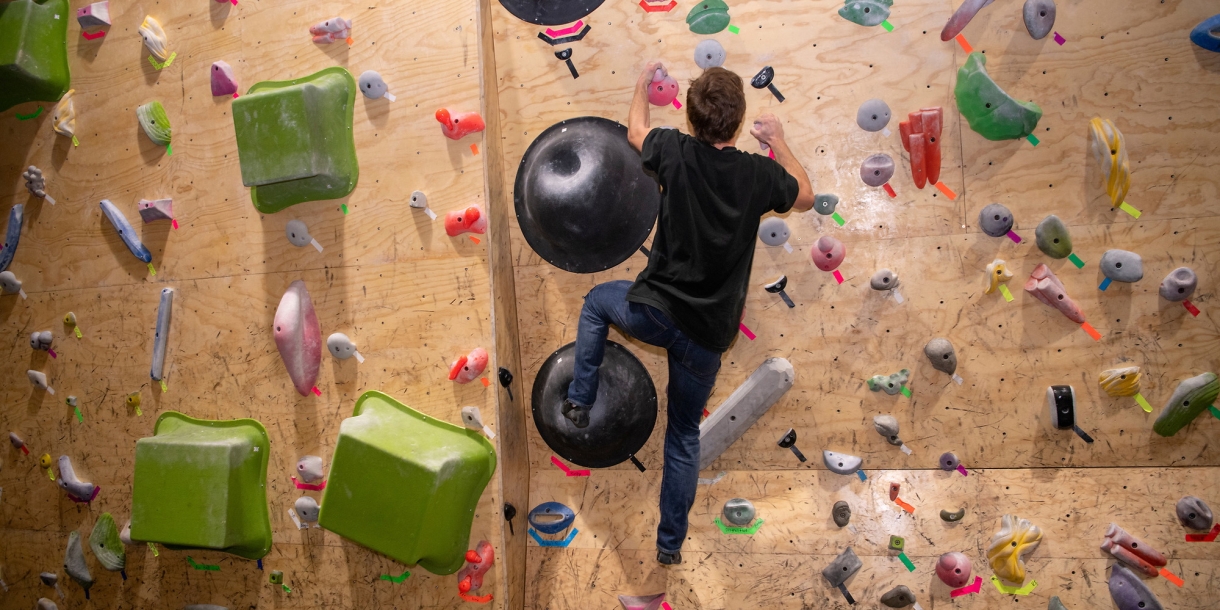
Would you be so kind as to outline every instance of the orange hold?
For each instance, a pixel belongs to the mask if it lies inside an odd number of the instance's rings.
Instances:
[[[908,121],[900,122],[899,127],[901,143],[910,156],[914,184],[921,189],[927,184],[936,184],[939,180],[941,165],[940,139],[943,121],[943,110],[939,107],[922,109],[908,114]]]
[[[466,233],[486,234],[487,220],[479,206],[470,206],[464,210],[452,211],[446,214],[445,221],[446,233],[451,237]]]
[[[443,134],[450,139],[458,140],[472,133],[482,132],[486,127],[483,119],[478,112],[472,112],[457,114],[443,108],[436,111],[435,117],[441,124]]]

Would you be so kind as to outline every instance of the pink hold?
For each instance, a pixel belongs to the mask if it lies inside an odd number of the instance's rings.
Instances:
[[[972,562],[965,554],[958,552],[949,552],[944,554],[939,558],[935,568],[937,576],[947,585],[952,588],[959,588],[964,586],[969,582],[972,569]]]
[[[276,310],[273,322],[273,333],[278,350],[296,389],[303,396],[308,396],[316,382],[320,369],[322,342],[319,322],[309,294],[303,281],[297,280],[289,285]]]
[[[823,271],[833,271],[841,264],[845,256],[845,247],[841,241],[831,236],[823,236],[816,242],[816,246],[811,253],[812,258],[816,267]]]
[[[238,90],[238,84],[233,73],[232,67],[226,61],[220,60],[212,63],[211,76],[211,90],[213,96],[227,96],[232,95],[235,97]]]
[[[337,41],[343,41],[351,37],[351,33],[352,21],[344,19],[340,17],[336,17],[325,21],[310,27],[310,34],[313,35],[313,42],[321,44],[330,44]]]
[[[484,540],[478,543],[475,550],[467,551],[466,558],[467,564],[458,572],[459,590],[462,594],[479,590],[482,586],[484,577],[493,565],[495,556],[494,549],[488,541]]]
[[[679,87],[677,81],[666,73],[663,69],[658,68],[654,74],[653,78],[648,90],[648,97],[650,104],[657,106],[664,106],[672,104],[676,99],[679,92]]]
[[[445,221],[446,233],[451,237],[466,233],[486,234],[487,219],[478,205],[470,206],[464,210],[452,211],[446,214]]]
[[[93,3],[76,11],[76,17],[81,27],[85,28],[111,25],[111,21],[109,11],[108,0]]]
[[[468,354],[457,359],[451,366],[449,374],[449,379],[460,384],[466,384],[479,377],[485,370],[488,364],[489,357],[487,351],[478,346]]]
[[[1031,274],[1024,287],[1025,291],[1033,296],[1043,303],[1059,310],[1072,321],[1081,324],[1086,322],[1085,315],[1077,303],[1067,296],[1063,284],[1045,264],[1039,264]]]
[[[147,223],[159,220],[173,220],[172,199],[159,199],[157,200],[140,200],[138,203],[138,210],[143,221]]]
[[[482,132],[485,128],[484,121],[478,112],[455,114],[448,109],[437,109],[435,116],[436,120],[441,123],[443,134],[451,140],[458,140],[472,133]]]

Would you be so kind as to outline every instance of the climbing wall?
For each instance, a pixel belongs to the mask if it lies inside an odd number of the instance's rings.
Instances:
[[[1220,546],[1185,542],[1172,505],[1186,493],[1220,504],[1220,451],[1212,441],[1219,422],[1206,413],[1171,439],[1153,434],[1151,423],[1179,381],[1220,366],[1215,267],[1220,260],[1220,153],[1215,101],[1220,94],[1220,56],[1191,45],[1188,30],[1216,11],[1208,2],[1060,2],[1054,29],[1065,41],[1031,39],[1022,22],[1020,1],[1003,0],[983,9],[963,32],[966,43],[985,55],[992,78],[1015,98],[1036,101],[1045,112],[1032,140],[987,141],[971,130],[954,105],[953,86],[968,53],[938,35],[957,5],[945,0],[895,2],[887,29],[861,27],[837,16],[837,0],[729,2],[732,28],[712,36],[727,50],[726,67],[748,79],[767,64],[787,102],[747,86],[747,121],[766,111],[778,115],[817,192],[839,194],[843,226],[814,212],[786,214],[794,252],[758,244],[744,323],[758,338],[740,335],[727,353],[708,409],[714,410],[766,357],[787,357],[797,370],[794,388],[700,476],[719,481],[699,486],[681,566],[661,567],[654,561],[667,377],[664,352],[611,332],[646,364],[661,397],[662,417],[639,457],[649,470],[641,474],[629,463],[571,478],[551,464],[552,452],[530,426],[530,505],[557,500],[575,509],[578,534],[567,548],[528,547],[526,608],[616,608],[615,595],[666,592],[672,608],[846,608],[844,597],[819,574],[848,545],[865,565],[847,584],[862,608],[878,607],[880,594],[900,583],[910,587],[923,607],[995,608],[1016,601],[1042,608],[1055,595],[1070,608],[1113,608],[1107,589],[1109,555],[1098,548],[1111,521],[1170,556],[1168,570],[1185,580],[1182,589],[1161,577],[1147,582],[1167,608],[1210,608],[1220,568]],[[659,58],[683,86],[700,73],[691,56],[702,36],[689,32],[683,19],[694,3],[680,1],[671,12],[648,12],[626,1],[606,3],[583,20],[593,29],[582,40],[553,48],[537,37],[541,29],[496,7],[494,18],[506,185],[536,134],[563,119],[592,114],[625,123],[634,85],[646,61]],[[603,274],[574,275],[542,261],[516,229],[512,235],[525,387],[551,352],[574,340],[583,295],[601,281],[635,278],[647,262],[641,253]],[[993,588],[984,552],[1004,513],[1015,513],[1041,527],[1046,538],[1026,562],[1037,587],[1018,596]],[[941,189],[915,189],[896,126],[909,112],[931,105],[945,108]],[[1133,179],[1127,202],[1142,213],[1138,218],[1112,207],[1087,148],[1088,120],[1096,115],[1111,119],[1126,136]],[[1099,339],[1020,290],[1036,264],[1047,262],[1084,310]],[[963,550],[983,579],[980,592],[956,598],[932,573],[939,554]],[[1044,256],[1034,244],[1034,227],[1052,212],[1068,225],[1083,268]],[[1095,443],[1049,426],[1045,392],[1051,384],[1073,384],[1078,394],[1079,423]],[[1155,409],[1148,415],[1130,398],[1110,398],[1097,388],[1100,370],[1131,364],[1144,368],[1142,393]],[[1145,279],[1100,290],[1099,256],[1114,247],[1143,255]],[[1157,295],[1160,279],[1180,265],[1199,272],[1198,317]],[[725,501],[738,496],[753,501],[764,523],[753,536],[722,534],[713,523]],[[821,235],[834,235],[847,245],[842,284],[810,263],[810,247]],[[995,201],[1012,209],[1021,243],[985,236],[977,225],[979,209]],[[894,197],[860,182],[859,165],[875,152],[895,157]],[[855,123],[856,108],[869,98],[883,98],[893,111],[892,135],[864,132]],[[956,345],[962,385],[930,367],[921,348],[938,335]],[[1010,262],[1014,301],[984,292],[985,266],[998,257]],[[819,458],[823,449],[860,455],[867,480],[830,473]],[[911,369],[910,397],[869,392],[866,378]],[[871,425],[876,414],[895,415],[911,456],[886,443]],[[885,266],[899,274],[904,302],[869,289],[870,275]],[[686,127],[683,110],[653,106],[652,125]],[[850,503],[856,532],[834,526],[830,506],[839,499]],[[791,427],[810,462],[802,463],[775,442]],[[794,310],[761,287],[785,273]],[[938,455],[955,451],[969,476],[936,469]],[[886,546],[890,535],[904,536],[913,573]],[[892,481],[914,511],[910,515],[888,497]],[[577,80],[553,52],[571,47]],[[937,513],[965,507],[961,522],[943,523]],[[758,153],[758,143],[746,134],[738,148]]]
[[[485,202],[482,139],[447,140],[433,116],[437,108],[480,111],[479,41],[475,3],[198,1],[194,2],[110,2],[112,25],[101,38],[86,41],[71,14],[68,37],[79,146],[51,132],[51,104],[23,103],[0,117],[0,210],[25,203],[25,225],[13,267],[29,298],[0,297],[0,330],[8,355],[0,370],[0,431],[20,433],[31,452],[27,457],[6,442],[0,452],[0,569],[9,591],[0,591],[0,608],[33,608],[37,597],[48,597],[64,608],[177,608],[206,602],[231,608],[302,607],[371,608],[459,606],[457,579],[402,565],[321,529],[298,530],[286,511],[301,494],[290,479],[300,455],[320,455],[329,466],[340,424],[363,392],[378,389],[437,419],[460,425],[460,407],[473,404],[493,429],[498,428],[494,384],[457,385],[446,378],[451,361],[478,346],[494,351],[488,244],[446,234],[442,223],[407,205],[412,190],[424,191],[437,215]],[[257,418],[272,440],[266,487],[275,541],[262,566],[222,553],[129,547],[125,582],[86,553],[95,583],[89,603],[62,570],[68,532],[89,533],[100,514],[110,511],[121,526],[130,518],[134,451],[137,439],[151,436],[158,415],[171,409],[204,419]],[[242,93],[259,81],[296,79],[330,66],[379,71],[398,100],[355,98],[354,137],[361,170],[358,187],[344,200],[308,202],[268,216],[257,213],[242,182],[231,111],[232,98],[210,96],[209,70],[216,59],[232,64]],[[317,396],[295,392],[272,338],[272,317],[287,285],[303,279],[314,303],[324,337],[336,331],[350,335],[367,361],[337,360],[324,353]],[[95,501],[73,504],[37,464],[42,453],[70,456],[83,477],[102,487]],[[176,289],[163,388],[148,378],[157,306],[162,287]],[[499,472],[478,502],[469,544],[486,539],[501,551]],[[123,209],[152,253],[155,272],[132,256],[98,208],[104,197]],[[153,99],[162,101],[173,127],[172,156],[141,134],[134,109]],[[146,13],[161,21],[176,59],[160,71],[151,64],[137,30]],[[351,44],[314,45],[308,27],[338,15],[354,21]],[[136,209],[138,199],[172,198],[178,223],[141,224]],[[42,168],[56,206],[30,197],[17,177],[29,163]],[[284,226],[291,219],[303,220],[323,250],[289,245]],[[52,330],[56,358],[27,346],[31,330]],[[56,394],[32,391],[25,370],[44,370]],[[42,571],[58,572],[66,601],[38,581]],[[500,605],[504,580],[497,568],[483,587]],[[267,582],[270,569],[283,571],[289,592]],[[80,338],[61,320],[70,310],[78,319]],[[125,395],[140,392],[140,413],[125,405]],[[219,566],[219,571],[191,569],[187,555],[197,564]],[[78,398],[80,416],[63,401],[71,394]],[[23,122],[14,118],[41,108],[41,116]]]

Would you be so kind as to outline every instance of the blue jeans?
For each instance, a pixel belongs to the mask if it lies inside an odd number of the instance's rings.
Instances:
[[[627,294],[632,282],[614,281],[597,285],[586,295],[579,321],[575,350],[574,377],[568,391],[569,400],[579,406],[592,405],[596,398],[599,380],[598,371],[603,359],[609,324],[613,324],[626,334],[646,343],[667,349],[668,354],[667,423],[664,454],[664,466],[660,497],[660,521],[657,533],[657,549],[669,553],[679,552],[688,530],[688,514],[694,502],[698,476],[700,419],[720,367],[721,354],[703,347],[689,339],[664,313],[652,306],[627,301]]]

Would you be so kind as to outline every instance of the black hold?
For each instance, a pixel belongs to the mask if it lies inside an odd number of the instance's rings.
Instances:
[[[786,293],[785,290],[788,279],[786,275],[782,275],[779,279],[764,286],[765,290],[769,293],[775,294],[779,294],[782,299],[789,308],[794,308],[795,304]]]
[[[500,4],[510,13],[520,20],[537,25],[553,26],[573,23],[584,18],[600,7],[605,0],[500,0]]]
[[[579,78],[579,74],[571,60],[572,53],[572,49],[568,48],[555,52],[555,56],[559,59],[566,62],[566,64],[571,74],[574,79]]]
[[[510,402],[514,400],[511,388],[513,377],[512,373],[507,369],[503,367],[499,367],[498,372],[498,379],[501,386],[505,388],[510,398]]]
[[[508,522],[510,529],[510,535],[515,535],[512,519],[516,516],[517,512],[516,508],[511,504],[506,502],[503,506],[504,519]],[[504,368],[499,369],[506,372]]]
[[[646,470],[645,466],[636,458],[634,454],[627,456],[630,460],[640,472],[645,472]]]
[[[757,89],[767,88],[778,100],[781,103],[785,101],[784,97],[781,93],[772,83],[774,76],[774,69],[770,66],[766,66],[751,79],[751,86]]]
[[[800,462],[807,462],[806,458],[802,453],[795,445],[797,439],[797,435],[794,429],[790,429],[777,443],[778,446],[782,448],[788,448],[796,455]]]

